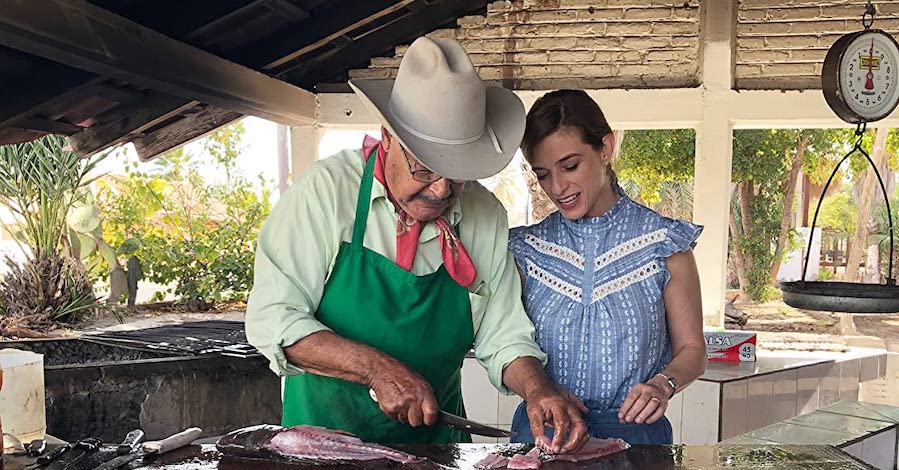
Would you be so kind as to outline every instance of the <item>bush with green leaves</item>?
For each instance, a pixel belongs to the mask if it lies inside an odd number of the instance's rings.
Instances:
[[[221,300],[245,300],[253,281],[253,262],[257,235],[270,209],[268,184],[261,178],[253,182],[237,171],[235,162],[240,153],[240,139],[243,127],[239,123],[212,134],[203,141],[205,153],[226,170],[226,182],[212,184],[200,174],[198,157],[183,149],[171,152],[149,164],[129,164],[126,175],[103,180],[97,197],[104,217],[104,236],[112,246],[122,246],[129,239],[137,240],[139,246],[134,254],[140,261],[144,278],[161,285],[175,284],[171,292],[193,310],[205,310]]]

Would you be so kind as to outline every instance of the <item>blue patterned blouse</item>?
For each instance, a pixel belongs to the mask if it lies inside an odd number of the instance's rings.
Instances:
[[[647,380],[667,366],[672,356],[662,293],[670,277],[663,260],[672,254],[689,249],[701,232],[701,227],[685,221],[669,219],[623,196],[614,207],[601,216],[573,221],[564,218],[557,211],[535,226],[513,228],[510,233],[510,248],[527,277],[523,286],[525,308],[536,327],[538,343],[548,355],[547,373],[552,379],[581,398],[592,411],[601,412],[618,409],[632,387]]]

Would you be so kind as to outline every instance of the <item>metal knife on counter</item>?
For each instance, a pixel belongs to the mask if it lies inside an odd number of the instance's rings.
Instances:
[[[442,410],[438,410],[437,424],[446,426],[464,432],[483,436],[503,438],[514,436],[516,433],[490,426],[449,413]],[[373,389],[369,389],[369,396],[376,402],[378,401],[377,396]]]
[[[202,436],[202,429],[193,427],[158,441],[149,441],[139,445],[144,433],[139,430],[129,432],[124,441],[117,448],[118,456],[95,468],[95,470],[116,470],[135,460],[153,455],[157,455],[186,446]]]

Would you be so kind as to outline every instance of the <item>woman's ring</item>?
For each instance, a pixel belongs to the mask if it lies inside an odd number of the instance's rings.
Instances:
[[[653,397],[650,398],[651,401],[655,401],[656,403],[660,404],[661,402],[659,398],[653,396]]]

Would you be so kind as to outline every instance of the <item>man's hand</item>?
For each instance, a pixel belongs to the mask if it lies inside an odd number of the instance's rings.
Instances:
[[[527,399],[527,411],[530,421],[532,434],[535,438],[535,442],[541,443],[554,453],[568,453],[577,451],[586,443],[589,437],[582,415],[589,411],[579,398],[558,386],[553,386],[541,392],[531,394]],[[551,444],[545,434],[547,426],[553,428],[554,435]]]
[[[407,423],[411,426],[432,425],[436,424],[439,407],[429,383],[418,374],[397,361],[392,361],[375,371],[369,385],[376,395],[381,410],[390,417],[402,423]]]
[[[636,384],[631,390],[620,407],[618,414],[619,422],[623,424],[634,422],[638,424],[651,424],[659,420],[664,414],[668,405],[668,398],[673,392],[666,382],[663,386],[655,376],[645,383]]]
[[[416,426],[435,424],[439,408],[429,383],[406,365],[386,354],[370,346],[341,337],[329,331],[319,331],[283,349],[290,362],[308,372],[329,377],[333,377],[366,385],[376,393],[380,407],[391,418]]]
[[[548,450],[557,453],[570,453],[579,450],[587,441],[589,437],[583,417],[588,410],[580,399],[552,382],[544,371],[541,363],[533,357],[523,356],[513,361],[503,370],[503,383],[527,401],[527,410],[531,425],[531,430],[536,442]],[[548,439],[545,433],[546,426],[553,427],[554,435],[552,442],[547,444]]]

